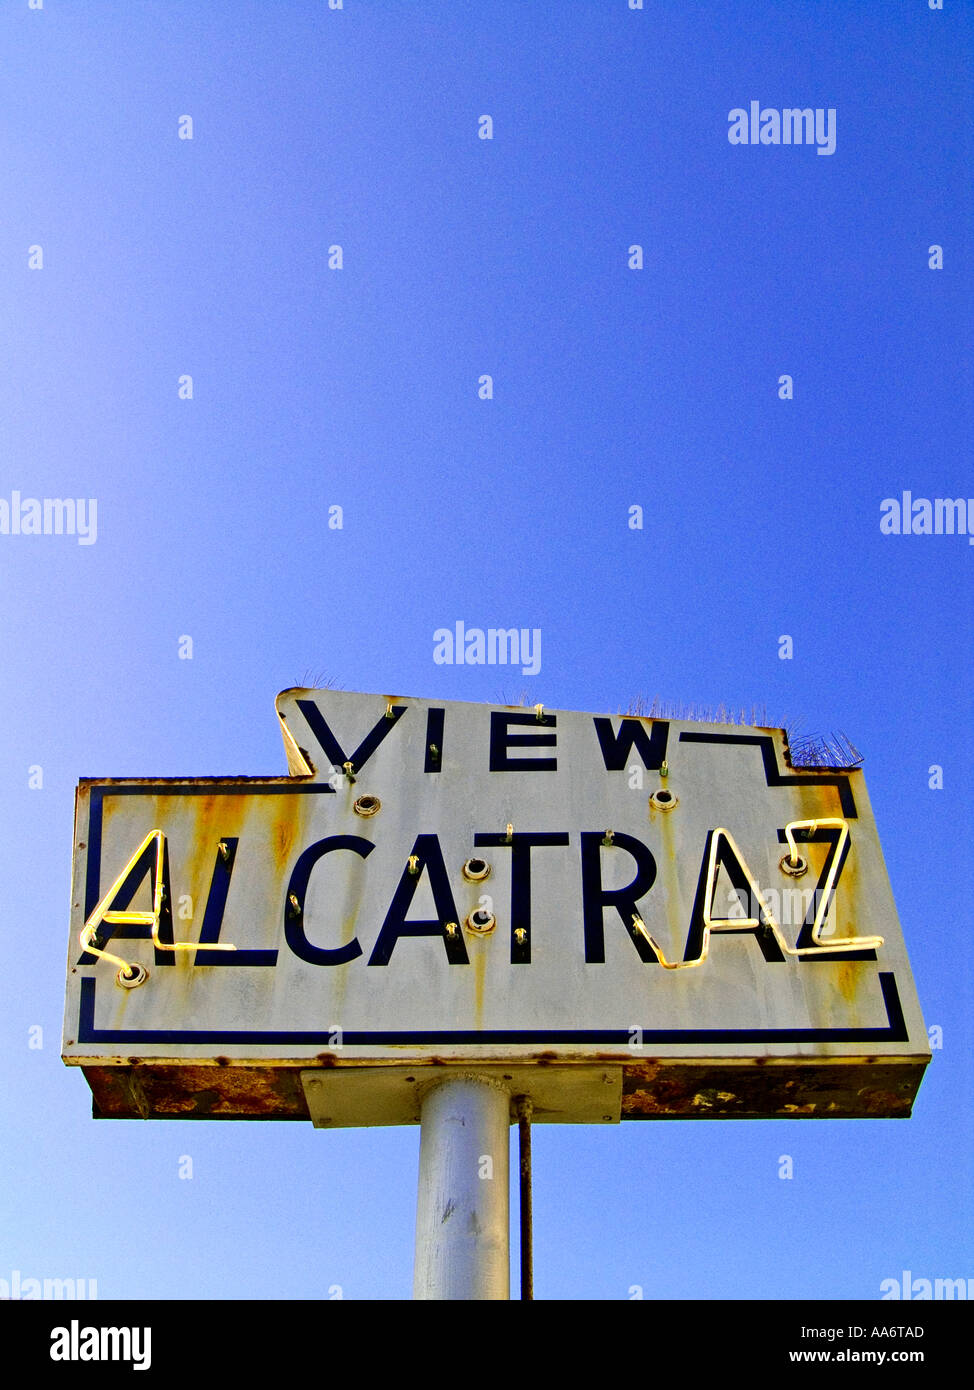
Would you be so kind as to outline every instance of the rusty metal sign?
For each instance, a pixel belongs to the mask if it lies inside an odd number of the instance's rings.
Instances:
[[[440,1065],[550,1070],[551,1118],[597,1121],[622,1118],[907,1115],[931,1055],[861,770],[794,768],[782,730],[292,689],[277,698],[290,775],[270,778],[86,779],[78,786],[63,1058],[86,1072],[97,1116],[314,1117],[316,1123],[408,1123],[418,1117],[417,1086]],[[576,1115],[562,1094],[573,1067],[589,1087]]]

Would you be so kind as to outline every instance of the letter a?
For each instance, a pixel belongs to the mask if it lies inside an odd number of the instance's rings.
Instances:
[[[882,534],[900,534],[900,502],[896,499],[884,499],[881,503],[881,511],[880,530]]]
[[[85,954],[110,960],[127,971],[131,968],[128,962],[103,950],[101,946],[112,932],[101,938],[98,929],[103,922],[112,927],[123,926],[136,929],[117,934],[129,937],[151,937],[157,948],[172,950],[171,890],[169,885],[168,856],[165,833],[154,829],[144,839],[86,920],[80,935],[80,943]],[[151,911],[127,909],[147,871],[150,876],[152,907]],[[166,929],[167,940],[160,940],[160,924]],[[114,906],[119,897],[123,898],[122,910]],[[91,963],[82,956],[78,964]],[[99,946],[93,943],[99,937]]]
[[[728,139],[730,143],[739,145],[748,144],[748,114],[746,110],[739,108],[729,111],[728,120],[731,124],[728,133]]]

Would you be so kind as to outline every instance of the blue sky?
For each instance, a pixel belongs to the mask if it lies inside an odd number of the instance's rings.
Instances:
[[[533,0],[222,3],[9,0],[0,13],[4,368],[0,376],[0,498],[96,498],[97,537],[0,534],[3,743],[0,747],[0,1017],[6,1134],[0,1159],[0,1273],[96,1278],[100,1297],[409,1297],[419,1130],[316,1132],[307,1124],[93,1123],[85,1079],[59,1061],[75,786],[80,776],[283,773],[273,696],[317,677],[349,690],[614,712],[637,698],[767,707],[770,721],[845,732],[865,755],[866,777],[926,1021],[944,1031],[909,1121],[707,1123],[536,1130],[536,1296],[545,1298],[710,1297],[874,1298],[888,1276],[972,1277],[971,975],[965,885],[971,880],[971,549],[964,535],[882,535],[882,500],[971,495],[971,6],[958,0],[772,4]],[[541,629],[540,673],[433,663],[433,630],[456,623]],[[750,105],[834,109],[836,148],[729,143],[728,113]]]

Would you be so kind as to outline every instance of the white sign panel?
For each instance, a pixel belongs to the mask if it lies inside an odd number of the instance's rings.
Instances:
[[[84,1066],[102,1114],[303,1114],[301,1068],[475,1061],[482,1064],[615,1063],[624,1068],[622,1115],[907,1114],[930,1052],[862,774],[859,770],[793,768],[780,730],[294,689],[277,698],[290,777],[85,780],[78,792],[64,1059]]]

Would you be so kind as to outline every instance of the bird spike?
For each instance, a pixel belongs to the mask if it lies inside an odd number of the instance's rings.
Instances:
[[[802,732],[803,720],[776,721],[768,715],[767,705],[752,705],[750,711],[741,706],[733,709],[723,702],[714,707],[692,702],[664,700],[657,695],[650,700],[641,694],[631,700],[625,712],[628,716],[741,726],[784,728],[792,767],[852,770],[862,766],[865,757],[844,732],[806,734]]]

